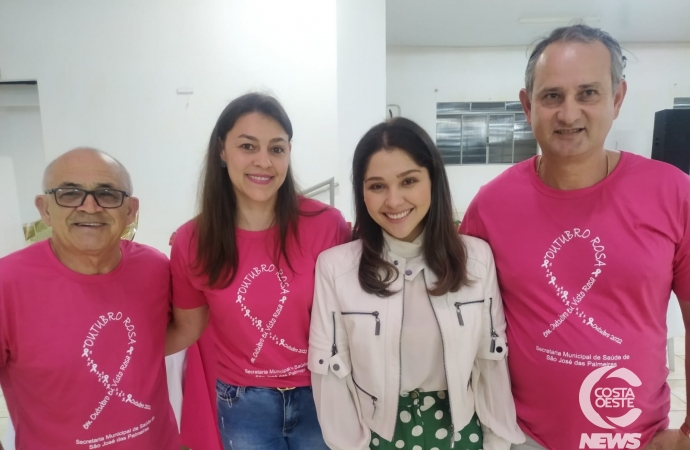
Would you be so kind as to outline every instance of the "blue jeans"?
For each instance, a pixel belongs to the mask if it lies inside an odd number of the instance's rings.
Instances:
[[[216,386],[219,428],[225,450],[329,450],[323,439],[318,421],[311,387],[302,387],[283,391],[273,388],[250,387],[229,385],[218,380]]]

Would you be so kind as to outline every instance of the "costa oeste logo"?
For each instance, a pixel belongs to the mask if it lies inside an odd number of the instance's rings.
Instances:
[[[595,426],[608,430],[619,428],[625,428],[633,424],[642,415],[642,410],[635,407],[635,394],[633,388],[639,387],[642,383],[638,376],[628,369],[611,366],[606,366],[594,370],[586,377],[581,386],[579,394],[579,400],[581,409],[586,418]],[[590,434],[582,433],[579,448],[604,449],[636,449],[640,447],[641,433],[594,433]],[[602,387],[597,385],[608,372],[606,379],[622,379],[628,386],[622,387]],[[612,417],[604,413],[608,409],[628,409],[623,415]]]

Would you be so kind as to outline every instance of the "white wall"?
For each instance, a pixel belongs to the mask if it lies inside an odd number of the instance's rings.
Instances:
[[[338,39],[337,46],[338,66],[337,73],[338,95],[338,121],[339,195],[337,205],[349,222],[354,216],[351,176],[352,159],[356,145],[365,132],[379,122],[385,120],[386,90],[386,12],[384,0],[337,0],[337,11]]]
[[[690,96],[690,43],[683,44],[622,44],[629,58],[625,72],[628,83],[628,92],[619,117],[615,122],[607,142],[608,148],[630,151],[650,157],[653,139],[654,113],[660,110],[673,108],[673,98]]]
[[[2,214],[0,214],[0,258],[23,247],[25,242],[23,237],[16,186],[15,181],[14,170],[12,158],[5,156],[0,156],[0,204],[2,204]]]
[[[524,85],[524,71],[528,55],[525,47],[479,48],[389,47],[387,54],[387,104],[400,104],[402,115],[418,122],[435,138],[436,103],[451,101],[517,101],[519,91]],[[615,123],[607,141],[607,148],[626,150],[647,156],[651,155],[654,113],[659,110],[673,107],[673,97],[690,96],[690,44],[640,45],[624,45],[629,59],[625,73],[629,84],[629,90],[619,118]],[[456,209],[462,214],[480,187],[506,169],[509,165],[488,165],[484,166],[447,166]]]
[[[245,0],[239,1],[211,0],[124,0],[116,2],[85,0],[65,0],[58,2],[0,0],[0,72],[3,80],[38,80],[45,152],[48,161],[71,148],[82,145],[94,146],[112,154],[130,169],[142,209],[137,240],[166,251],[171,231],[193,216],[199,171],[207,140],[221,110],[233,98],[252,89],[272,91],[282,101],[294,124],[293,162],[299,182],[306,187],[338,174],[337,40],[335,0]],[[178,87],[194,88],[192,96],[175,95]]]
[[[41,120],[37,87],[24,85],[0,85],[0,156],[12,157],[21,222],[28,223],[40,219],[40,215],[34,205],[34,196],[41,193],[41,180],[46,161],[43,145]]]

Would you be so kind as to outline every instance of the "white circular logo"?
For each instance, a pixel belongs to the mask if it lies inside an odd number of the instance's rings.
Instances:
[[[617,427],[627,427],[637,420],[643,411],[634,407],[635,395],[632,388],[642,385],[640,378],[627,368],[619,368],[608,375],[606,379],[615,378],[621,379],[627,383],[629,387],[595,387],[600,380],[616,366],[605,366],[595,370],[586,377],[580,389],[579,396],[580,405],[584,415],[592,424],[605,429],[613,429]],[[628,412],[621,416],[615,417],[606,416],[606,419],[595,410],[595,405],[598,409],[615,408],[629,408]],[[592,393],[594,393],[594,406],[592,402]]]

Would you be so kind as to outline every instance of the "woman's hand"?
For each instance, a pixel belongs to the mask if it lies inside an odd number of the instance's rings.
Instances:
[[[168,325],[166,334],[165,353],[166,356],[179,352],[187,348],[197,341],[208,324],[209,310],[208,305],[190,309],[183,309],[173,306],[172,309],[172,320]]]

